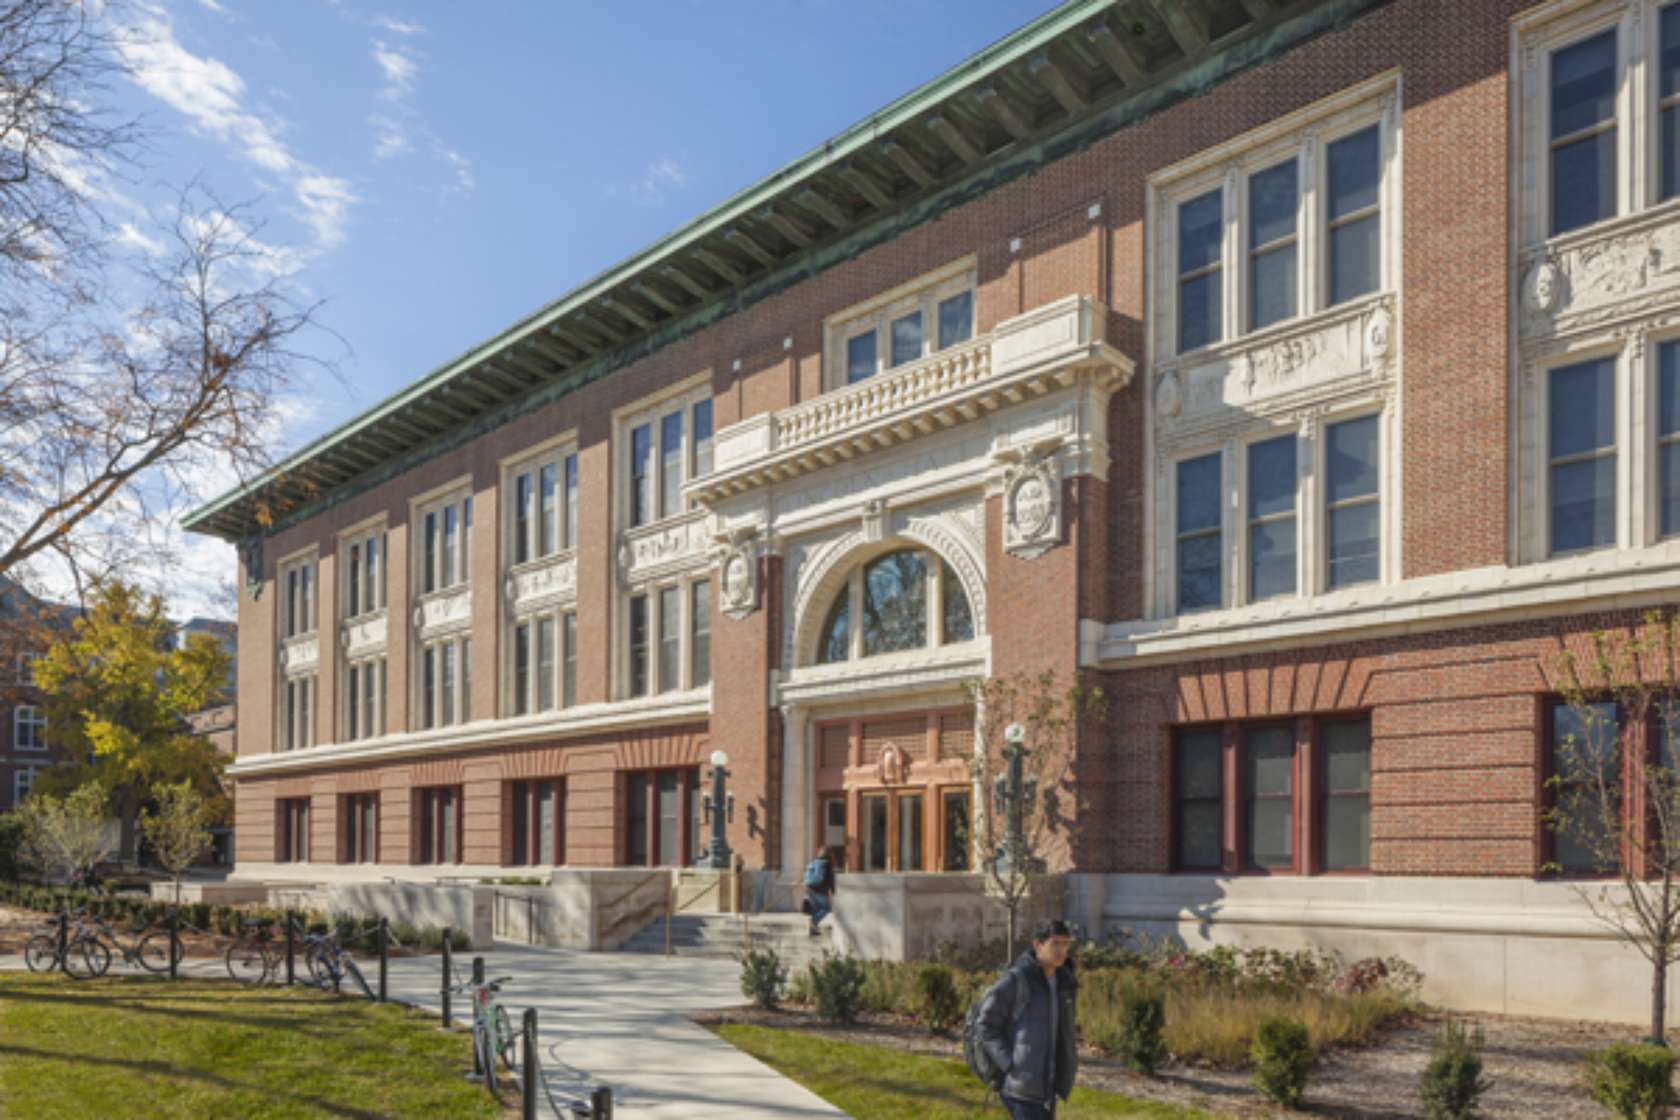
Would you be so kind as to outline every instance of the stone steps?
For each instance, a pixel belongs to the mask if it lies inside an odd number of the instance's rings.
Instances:
[[[820,959],[823,951],[833,946],[827,928],[817,937],[808,936],[808,919],[798,914],[762,914],[749,919],[745,945],[753,949],[773,948],[784,963],[795,969]],[[672,919],[671,944],[673,955],[700,957],[738,959],[743,951],[742,918],[733,914],[679,914]],[[620,951],[663,955],[666,946],[665,920],[661,916],[620,946]]]

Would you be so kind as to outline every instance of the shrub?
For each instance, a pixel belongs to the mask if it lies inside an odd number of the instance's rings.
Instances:
[[[860,997],[860,1006],[870,1011],[908,1015],[916,1015],[918,1004],[917,974],[920,966],[907,962],[885,961],[859,961],[865,972],[865,980]]]
[[[1479,1096],[1488,1087],[1482,1076],[1483,1064],[1481,1054],[1484,1039],[1480,1029],[1468,1034],[1461,1025],[1448,1020],[1432,1042],[1432,1058],[1420,1077],[1420,1094],[1427,1120],[1472,1120]]]
[[[1121,1024],[1107,1047],[1130,1068],[1151,1077],[1168,1056],[1164,1038],[1165,1016],[1165,998],[1161,993],[1135,984],[1122,1005]]]
[[[774,949],[766,949],[749,951],[742,960],[741,991],[758,1006],[765,1009],[774,1009],[778,1004],[788,977],[788,969],[783,965]]]
[[[917,1014],[928,1031],[935,1034],[943,1034],[953,1027],[964,1015],[964,1005],[952,970],[943,964],[923,965],[916,974],[917,996]]]
[[[1200,1061],[1230,1069],[1248,1064],[1254,1039],[1264,1021],[1282,1016],[1305,1025],[1315,1053],[1341,1046],[1369,1044],[1384,1025],[1413,1008],[1411,1000],[1383,987],[1361,996],[1342,996],[1325,992],[1251,988],[1235,989],[1207,983],[1169,983],[1166,990],[1166,1042],[1169,1050],[1181,1060]],[[1081,1025],[1086,1023],[1087,979],[1081,977]],[[1091,1038],[1102,1038],[1101,1031],[1091,1031]]]
[[[1671,1079],[1676,1056],[1665,1046],[1644,1041],[1640,1043],[1619,1043],[1588,1055],[1585,1073],[1586,1087],[1593,1098],[1616,1116],[1629,1120],[1653,1120],[1667,1115],[1667,1108],[1676,1102]]]
[[[1301,1023],[1285,1018],[1273,1018],[1260,1024],[1251,1052],[1254,1069],[1254,1083],[1265,1097],[1289,1107],[1298,1106],[1303,1098],[1309,1067],[1314,1059],[1308,1029]]]
[[[867,972],[863,964],[854,958],[825,952],[822,960],[809,965],[810,988],[819,1016],[828,1021],[849,1025],[855,1021],[860,1005]]]

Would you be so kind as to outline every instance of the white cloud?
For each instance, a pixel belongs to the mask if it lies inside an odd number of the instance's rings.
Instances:
[[[376,140],[373,155],[378,159],[387,159],[413,151],[413,145],[400,123],[385,115],[376,113],[369,116],[368,123],[375,128]]]
[[[124,222],[119,226],[115,239],[117,243],[152,256],[161,255],[165,250],[164,245],[156,239],[145,234],[132,223]]]
[[[374,41],[372,56],[382,72],[386,84],[378,96],[389,101],[397,101],[408,95],[412,90],[419,74],[419,63],[412,53],[399,45],[393,48],[383,41]]]
[[[227,10],[216,0],[197,0],[198,3],[207,10],[219,14],[225,14]]]
[[[283,138],[281,127],[248,108],[246,85],[238,73],[218,59],[195,54],[177,41],[169,15],[160,8],[142,4],[135,9],[135,19],[117,29],[116,41],[131,77],[142,89],[189,119],[197,130],[233,147],[240,155],[261,170],[284,178],[302,210],[300,217],[317,233],[317,250],[324,251],[342,243],[349,207],[357,201],[347,181],[324,173],[294,153]]]
[[[445,188],[445,194],[458,193],[469,193],[475,189],[476,182],[470,161],[456,151],[439,145],[436,149],[436,154],[454,169],[456,176],[456,183],[451,187]]]
[[[661,156],[647,166],[640,179],[626,187],[608,186],[606,193],[610,196],[627,196],[637,203],[652,205],[663,203],[667,191],[684,187],[688,181],[688,174],[676,160],[669,156]]]
[[[406,36],[412,36],[423,33],[425,28],[418,24],[397,19],[387,15],[380,15],[373,18],[374,24],[394,34]]]

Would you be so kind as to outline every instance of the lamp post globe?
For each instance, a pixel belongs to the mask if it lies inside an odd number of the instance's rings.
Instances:
[[[703,862],[705,866],[720,870],[730,867],[731,853],[727,843],[725,829],[727,817],[732,817],[732,795],[726,794],[725,785],[729,772],[727,768],[728,756],[722,749],[715,749],[708,758],[712,766],[712,790],[706,805],[706,811],[711,827],[711,835]]]

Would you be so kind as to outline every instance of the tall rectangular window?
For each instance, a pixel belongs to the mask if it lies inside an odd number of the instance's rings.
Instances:
[[[1177,464],[1177,561],[1178,611],[1183,613],[1219,607],[1221,603],[1222,564],[1221,503],[1221,454],[1215,453]]]
[[[700,477],[711,473],[713,468],[713,416],[712,401],[708,399],[696,403],[693,408],[693,460],[691,477]]]
[[[346,711],[347,737],[351,742],[359,738],[360,706],[359,700],[361,680],[360,666],[351,666],[347,673]]]
[[[1322,822],[1319,830],[1322,847],[1322,865],[1325,871],[1365,870],[1370,868],[1370,820],[1371,726],[1368,718],[1331,722],[1324,725],[1321,743],[1324,756]]]
[[[1328,304],[1334,305],[1377,290],[1381,284],[1380,211],[1381,145],[1379,126],[1373,125],[1327,145],[1328,208]]]
[[[652,428],[650,424],[641,424],[632,429],[630,436],[630,523],[632,527],[646,524],[654,519],[651,471],[652,463]]]
[[[662,692],[678,688],[681,682],[681,668],[680,657],[682,628],[681,611],[681,587],[666,587],[659,590],[659,670],[658,689]]]
[[[1257,868],[1286,870],[1293,867],[1295,742],[1292,727],[1254,727],[1244,734],[1243,767],[1248,863]]]
[[[648,602],[645,594],[631,597],[629,604],[629,654],[630,658],[629,675],[630,695],[635,696],[647,695],[649,683],[649,641],[647,612]]]
[[[1222,865],[1223,837],[1223,773],[1221,735],[1217,729],[1180,732],[1177,738],[1174,775],[1175,835],[1174,865],[1180,870],[1219,870]]]
[[[453,642],[444,642],[440,648],[439,678],[440,686],[440,721],[442,725],[447,726],[455,723],[456,647]]]
[[[428,593],[438,589],[438,573],[439,515],[435,510],[426,514],[424,520],[424,547],[422,580],[423,592]]]
[[[548,462],[539,469],[539,503],[541,524],[540,541],[540,555],[546,556],[554,554],[559,548],[559,525],[557,504],[559,500],[557,464]]]
[[[472,498],[469,494],[460,500],[461,516],[461,536],[460,565],[455,582],[462,583],[470,581],[472,570],[472,532],[473,520],[472,513],[473,505]]]
[[[531,627],[529,623],[520,623],[514,627],[513,707],[515,715],[526,715],[530,710]]]
[[[1216,189],[1180,205],[1178,212],[1178,261],[1179,313],[1178,351],[1185,353],[1217,341],[1222,337],[1221,259],[1224,224],[1222,190]]]
[[[345,795],[342,799],[343,863],[371,863],[377,860],[377,794],[371,793]]]
[[[702,579],[691,585],[690,644],[691,686],[697,688],[710,683],[710,580]]]
[[[383,583],[382,555],[383,551],[382,545],[384,534],[382,532],[368,538],[364,546],[363,611],[375,610],[384,605],[385,599]]]
[[[565,863],[563,830],[565,789],[563,779],[541,779],[512,782],[509,796],[512,822],[510,850],[505,863],[516,866],[559,865]]]
[[[1680,534],[1680,342],[1667,342],[1658,347],[1659,369],[1657,432],[1657,492],[1659,533],[1665,537]],[[1680,8],[1665,9],[1665,20],[1669,14]]]
[[[551,710],[555,707],[556,635],[556,622],[552,616],[543,616],[537,623],[538,638],[537,677],[537,709],[543,711]]]
[[[577,535],[578,467],[576,454],[568,454],[564,460],[565,478],[565,537],[563,547],[569,549],[575,548],[577,544]]]
[[[460,642],[461,679],[460,688],[460,722],[470,722],[471,718],[471,638],[462,638]]]
[[[462,858],[460,821],[462,790],[459,786],[422,788],[417,793],[418,834],[416,848],[416,862],[423,864],[460,863]]]
[[[1553,53],[1550,59],[1550,174],[1551,234],[1557,235],[1615,215],[1617,207],[1616,124],[1617,60],[1616,31],[1612,29]]]
[[[1660,181],[1661,198],[1665,200],[1680,194],[1680,6],[1670,4],[1660,11],[1659,87]]]
[[[422,653],[422,729],[430,729],[436,724],[437,669],[437,650],[435,646],[427,646]]]
[[[683,437],[683,415],[680,411],[668,414],[662,418],[660,426],[660,473],[661,479],[659,517],[669,517],[681,511],[680,489],[682,481],[683,459],[682,451]]]
[[[458,515],[456,506],[450,504],[443,509],[443,539],[441,584],[446,587],[453,586],[459,582],[457,561],[458,549]]]
[[[561,702],[563,706],[570,707],[576,704],[577,674],[577,647],[576,614],[568,611],[562,617],[562,638],[563,644]]]
[[[361,696],[362,716],[360,722],[360,729],[363,737],[374,737],[382,733],[382,729],[377,725],[377,712],[382,711],[382,705],[375,705],[381,686],[378,679],[383,677],[384,659],[365,663],[361,668],[362,681]]]
[[[361,613],[361,545],[353,544],[349,547],[347,568],[348,584],[348,615],[352,617]]]
[[[1297,214],[1299,197],[1297,160],[1291,159],[1249,177],[1249,247],[1250,330],[1258,330],[1297,314]]]
[[[1563,819],[1552,836],[1552,860],[1566,873],[1594,873],[1604,871],[1615,862],[1606,858],[1617,839],[1609,833],[1599,788],[1610,790],[1612,819],[1620,817],[1621,766],[1618,709],[1612,702],[1575,705],[1561,702],[1553,703],[1550,715],[1552,799]]]
[[[277,824],[279,832],[276,855],[277,862],[308,862],[310,858],[310,803],[308,798],[288,798],[277,801]]]
[[[1549,371],[1549,489],[1551,552],[1557,554],[1609,546],[1615,544],[1616,482],[1616,456],[1614,410],[1615,359],[1607,357]]]
[[[514,563],[522,563],[531,559],[534,513],[534,496],[532,475],[528,472],[516,475],[514,500],[515,512],[514,541]]]
[[[674,866],[679,864],[683,819],[682,807],[683,799],[683,785],[681,772],[673,770],[662,770],[657,773],[656,782],[658,818],[657,827],[658,863],[664,866]]]
[[[17,750],[44,750],[48,748],[47,731],[47,717],[45,709],[30,705],[20,705],[14,709],[14,743]]]
[[[626,863],[631,866],[648,866],[648,823],[649,775],[645,773],[634,773],[627,776],[626,785]]]
[[[1294,593],[1297,585],[1296,540],[1296,437],[1289,435],[1248,445],[1248,504],[1250,575],[1249,597],[1254,601]]]
[[[1378,480],[1379,420],[1375,415],[1329,425],[1325,433],[1327,542],[1326,571],[1327,584],[1331,589],[1380,579],[1380,505]]]
[[[971,838],[971,794],[968,789],[958,790],[947,790],[942,793],[942,869],[948,872],[963,872],[969,870]],[[844,812],[844,801],[839,804]]]

